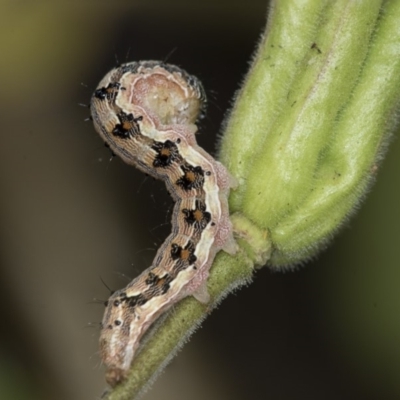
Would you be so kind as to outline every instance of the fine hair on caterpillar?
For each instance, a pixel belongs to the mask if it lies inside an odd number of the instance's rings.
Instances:
[[[106,380],[113,387],[125,378],[144,334],[160,315],[184,297],[192,295],[201,302],[208,303],[209,297],[206,286],[209,270],[217,252],[222,249],[232,254],[237,250],[229,218],[227,198],[233,181],[225,167],[198,146],[195,137],[197,129],[196,122],[204,113],[206,99],[203,88],[198,79],[175,66],[157,61],[128,62],[112,70],[102,79],[92,97],[90,107],[95,128],[110,149],[125,162],[158,179],[163,180],[175,203],[172,214],[172,232],[158,250],[152,264],[124,288],[113,293],[107,303],[100,336],[100,352],[102,360],[107,367]]]

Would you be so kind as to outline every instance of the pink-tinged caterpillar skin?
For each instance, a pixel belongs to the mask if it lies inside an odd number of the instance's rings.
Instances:
[[[204,91],[199,81],[178,67],[155,61],[130,62],[112,70],[103,78],[92,97],[90,106],[95,129],[110,147],[112,151],[127,163],[135,166],[147,174],[164,181],[175,202],[172,219],[172,232],[159,249],[151,266],[124,288],[113,293],[107,303],[100,336],[100,351],[102,360],[107,367],[106,380],[112,387],[124,380],[140,343],[140,339],[153,322],[165,311],[184,297],[191,295],[206,304],[209,300],[206,284],[211,265],[217,252],[222,249],[232,254],[236,251],[228,209],[227,197],[233,181],[225,167],[196,144],[195,134],[197,130],[196,121],[203,112],[205,101]]]

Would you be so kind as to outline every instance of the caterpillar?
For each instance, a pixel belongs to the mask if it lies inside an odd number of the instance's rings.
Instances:
[[[237,252],[229,216],[227,199],[234,182],[225,167],[196,144],[197,120],[204,115],[206,100],[204,89],[198,79],[176,66],[156,61],[142,61],[127,63],[113,69],[103,78],[92,96],[90,106],[94,127],[111,150],[125,162],[156,178],[163,180],[175,203],[172,216],[172,232],[159,249],[151,266],[144,271],[124,288],[113,293],[107,302],[100,333],[100,355],[107,368],[106,380],[112,387],[124,380],[144,334],[156,319],[176,302],[189,295],[204,303],[210,301],[206,286],[210,267],[217,252],[222,249],[231,254]]]

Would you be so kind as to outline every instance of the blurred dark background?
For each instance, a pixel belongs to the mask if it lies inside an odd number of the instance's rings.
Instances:
[[[90,96],[100,79],[119,60],[162,59],[181,66],[202,80],[209,96],[209,108],[198,141],[213,154],[217,135],[232,98],[244,76],[266,19],[267,4],[264,0],[187,2],[175,0],[107,1],[8,1],[0,1],[0,103],[1,107],[0,224],[0,399],[15,400],[98,400],[106,384],[97,351],[98,329],[104,307],[92,299],[106,300],[109,294],[100,277],[113,289],[117,289],[150,264],[157,248],[168,235],[171,204],[164,186],[109,155],[87,118],[90,111],[77,103],[89,103]],[[400,395],[400,224],[399,143],[395,138],[371,192],[363,206],[326,252],[295,272],[281,274],[262,269],[255,276],[253,284],[228,297],[196,333],[143,400],[329,399],[398,399]]]

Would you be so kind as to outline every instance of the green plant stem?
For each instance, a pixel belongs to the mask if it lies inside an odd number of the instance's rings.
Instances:
[[[251,281],[253,270],[253,265],[248,255],[242,249],[234,258],[223,252],[219,253],[212,268],[208,282],[208,287],[211,298],[211,302],[207,305],[202,304],[192,297],[182,300],[168,315],[161,323],[156,331],[144,345],[141,351],[135,359],[127,380],[118,386],[104,398],[108,400],[126,400],[133,399],[144,392],[182,346],[215,306],[230,292]]]

